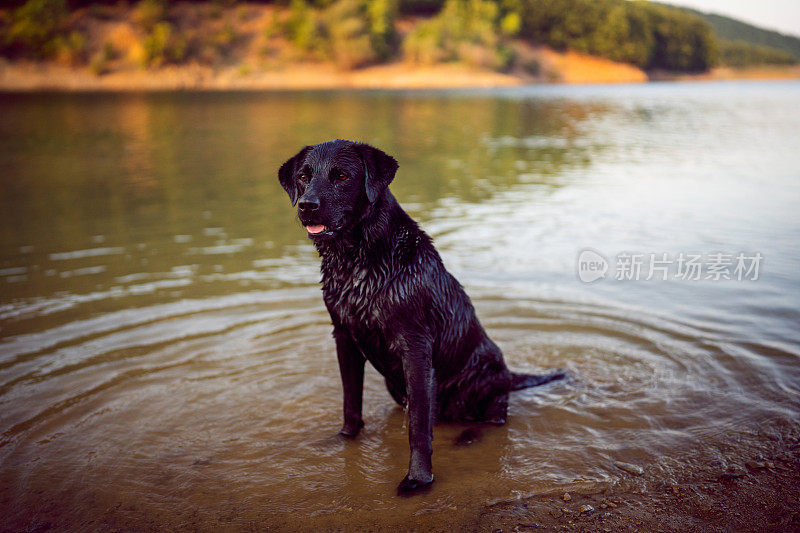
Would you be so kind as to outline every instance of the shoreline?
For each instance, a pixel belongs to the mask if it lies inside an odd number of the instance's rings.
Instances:
[[[603,491],[550,492],[527,495],[515,500],[506,500],[485,505],[475,520],[475,530],[508,531],[559,530],[568,531],[657,531],[705,533],[711,531],[800,531],[800,509],[796,506],[800,498],[800,444],[794,438],[768,453],[747,460],[733,461],[727,465],[705,465],[695,470],[687,469],[681,479],[652,482],[628,482],[619,487]]]
[[[74,68],[50,63],[0,62],[0,92],[93,92],[248,91],[298,91],[362,89],[409,90],[492,88],[547,84],[575,85],[662,82],[748,80],[783,80],[800,79],[800,66],[776,68],[756,68],[741,70],[721,69],[699,74],[681,74],[658,72],[647,73],[634,67],[572,52],[560,53],[545,49],[534,52],[549,66],[546,74],[535,77],[519,71],[504,73],[478,69],[455,63],[420,66],[398,63],[383,64],[350,71],[342,71],[327,63],[312,63],[300,64],[281,69],[244,72],[237,67],[213,68],[196,64],[163,67],[157,70],[141,70],[131,69],[96,75],[85,68]]]

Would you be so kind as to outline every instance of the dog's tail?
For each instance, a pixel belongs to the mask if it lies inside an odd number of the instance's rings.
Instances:
[[[512,373],[512,383],[511,390],[514,391],[531,387],[542,385],[552,381],[565,378],[567,374],[565,370],[556,370],[546,374],[526,374]]]

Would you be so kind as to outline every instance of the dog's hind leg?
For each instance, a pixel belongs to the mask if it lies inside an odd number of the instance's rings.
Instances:
[[[487,407],[483,416],[483,421],[489,424],[502,425],[506,423],[508,404],[508,392],[495,397]]]

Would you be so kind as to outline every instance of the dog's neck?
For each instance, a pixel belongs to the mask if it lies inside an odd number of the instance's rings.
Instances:
[[[410,225],[416,225],[400,206],[388,188],[375,202],[367,207],[362,218],[351,226],[344,229],[336,238],[320,240],[314,243],[320,256],[325,260],[353,260],[363,253],[368,253],[372,256],[390,253],[393,247],[393,237],[395,233]]]

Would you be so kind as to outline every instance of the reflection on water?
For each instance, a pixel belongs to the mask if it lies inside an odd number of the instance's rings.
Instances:
[[[82,527],[88,524],[122,527],[323,527],[346,523],[374,527],[414,517],[420,523],[468,524],[480,504],[553,489],[641,488],[689,470],[755,455],[798,433],[800,287],[798,238],[800,83],[733,83],[506,89],[500,91],[127,95],[0,96],[0,410],[0,494],[6,527]],[[506,427],[484,429],[482,440],[466,448],[452,445],[462,426],[438,425],[435,432],[436,485],[429,494],[404,501],[393,495],[407,463],[406,420],[371,369],[365,387],[365,433],[355,442],[338,441],[340,388],[328,318],[317,287],[318,261],[276,179],[278,165],[303,145],[337,137],[366,140],[397,156],[402,166],[391,189],[434,238],[448,266],[466,286],[484,323],[514,369],[533,371],[562,365],[573,371],[572,381],[514,394]],[[604,253],[761,252],[765,258],[759,281],[601,281],[583,285],[575,274],[576,256],[587,247]],[[615,459],[641,464],[646,475],[634,478],[612,466]]]

